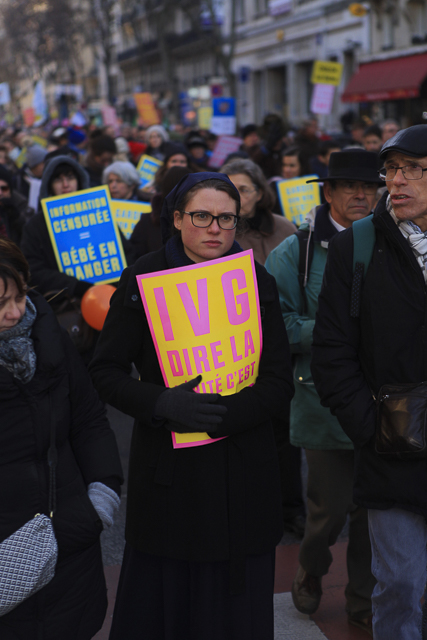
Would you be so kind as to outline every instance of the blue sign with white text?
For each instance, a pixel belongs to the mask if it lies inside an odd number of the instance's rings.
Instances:
[[[59,270],[78,279],[97,284],[104,284],[117,281],[126,265],[126,261],[117,226],[113,216],[110,196],[106,186],[100,187],[49,198],[42,200],[42,207]]]

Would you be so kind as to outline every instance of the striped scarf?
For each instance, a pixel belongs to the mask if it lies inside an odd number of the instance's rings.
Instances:
[[[421,269],[422,269],[425,282],[427,283],[427,231],[423,232],[414,222],[408,220],[404,221],[398,220],[392,208],[390,196],[387,197],[387,209],[393,219],[401,232],[408,242],[414,254]]]

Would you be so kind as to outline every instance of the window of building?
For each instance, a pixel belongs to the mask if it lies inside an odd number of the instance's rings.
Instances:
[[[426,24],[426,7],[425,2],[411,0],[407,5],[410,21],[411,35],[414,43],[423,42],[427,31]]]
[[[240,24],[244,22],[245,20],[245,0],[235,0],[235,22],[236,24]]]
[[[266,14],[268,11],[268,4],[269,4],[268,0],[255,0],[255,12],[257,16]]]
[[[394,33],[393,16],[391,12],[387,11],[383,13],[383,38],[382,49],[386,50],[388,49],[392,49],[394,45]]]

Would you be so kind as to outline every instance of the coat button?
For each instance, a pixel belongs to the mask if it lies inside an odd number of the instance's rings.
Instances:
[[[131,300],[135,302],[138,300],[138,296],[135,294],[134,294],[131,296]]]
[[[303,377],[300,376],[298,379],[299,381],[303,381]]]

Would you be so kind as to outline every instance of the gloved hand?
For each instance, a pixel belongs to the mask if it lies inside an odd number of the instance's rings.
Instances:
[[[220,394],[197,393],[192,390],[200,383],[203,376],[199,376],[187,382],[167,390],[161,394],[157,400],[154,413],[156,417],[161,417],[167,420],[165,426],[170,430],[179,433],[202,432],[213,432],[217,429],[216,425],[222,422],[222,416],[227,410],[225,406],[215,403]]]

